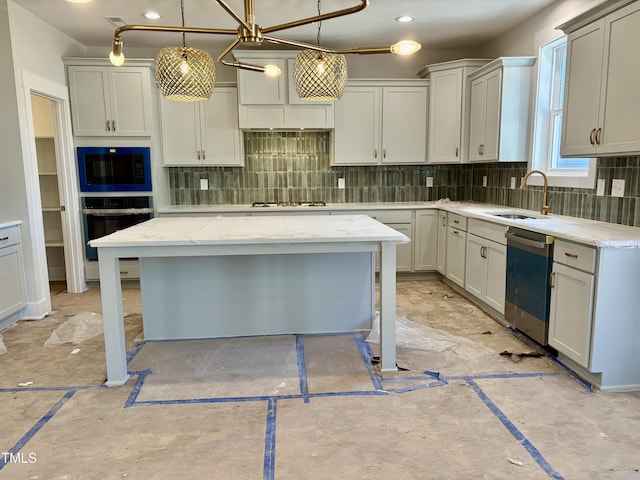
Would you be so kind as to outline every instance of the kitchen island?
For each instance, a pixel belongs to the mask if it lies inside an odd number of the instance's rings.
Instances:
[[[409,242],[409,238],[365,215],[331,216],[282,216],[261,217],[190,217],[156,218],[90,242],[91,246],[98,248],[108,386],[123,385],[128,379],[119,265],[120,258],[139,258],[141,271],[140,279],[144,335],[146,340],[186,339],[254,335],[297,334],[344,332],[370,329],[375,312],[375,255],[380,251],[380,364],[383,371],[395,370],[395,286],[396,244]]]

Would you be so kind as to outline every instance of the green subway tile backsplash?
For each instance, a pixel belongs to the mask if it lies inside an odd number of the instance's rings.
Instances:
[[[392,202],[428,201],[448,198],[453,201],[473,201],[534,210],[539,209],[542,199],[542,187],[527,186],[524,190],[510,188],[510,177],[516,177],[517,185],[528,170],[525,163],[454,165],[330,167],[330,136],[328,132],[244,132],[245,167],[170,167],[171,202],[175,205],[224,204],[250,204],[255,201],[312,201],[323,200],[329,203]],[[605,180],[606,187],[605,196],[597,197],[594,189],[549,188],[553,213],[628,225],[640,226],[640,157],[598,159],[597,177]],[[618,198],[611,197],[611,179],[622,178],[626,180],[624,197]],[[199,189],[201,177],[209,179],[209,189],[203,192]],[[426,176],[434,176],[434,188],[425,188]],[[340,177],[345,179],[345,189],[336,188]],[[488,177],[488,187],[482,187],[483,175]]]

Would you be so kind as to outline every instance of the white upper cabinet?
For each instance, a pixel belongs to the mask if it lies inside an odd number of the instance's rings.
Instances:
[[[596,156],[637,155],[640,150],[640,117],[636,114],[640,107],[640,57],[637,51],[640,40],[640,3],[629,0],[607,2],[560,26],[568,35],[566,80],[564,101],[561,156]]]
[[[466,140],[468,133],[470,102],[470,84],[468,75],[479,67],[487,63],[488,59],[464,59],[425,66],[418,75],[430,78],[429,109],[428,150],[427,159],[429,164],[462,163],[467,161]]]
[[[71,103],[73,130],[75,136],[151,136],[153,130],[150,73],[149,67],[124,66],[118,67],[79,65],[70,65],[68,69]]]
[[[216,86],[210,99],[205,102],[192,102],[188,103],[169,101],[161,97],[160,104],[163,154],[163,165],[168,166],[244,166],[244,160],[241,133],[238,126],[237,91],[236,87]]]
[[[471,82],[470,105],[469,148],[469,162],[494,162],[498,161],[509,162],[527,161],[529,133],[529,112],[531,88],[531,68],[535,61],[536,57],[501,57],[478,69],[468,76]]]
[[[311,102],[302,100],[298,97],[293,85],[292,74],[293,59],[298,52],[292,51],[235,51],[234,54],[240,62],[262,66],[270,64],[279,66],[282,74],[276,77],[269,77],[259,72],[237,69],[239,105],[238,103],[239,126],[243,129],[330,129],[334,127],[334,107],[333,102]]]
[[[350,81],[342,98],[335,103],[334,165],[422,164],[426,162],[426,148],[428,83],[422,80],[393,81],[373,80]]]

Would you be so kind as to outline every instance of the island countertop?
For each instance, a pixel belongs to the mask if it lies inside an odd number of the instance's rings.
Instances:
[[[224,217],[165,217],[155,218],[90,242],[91,247],[119,247],[144,245],[151,246],[206,245],[235,244],[294,243],[326,243],[380,241],[399,243],[407,243],[411,240],[403,234],[365,215],[323,216],[295,216],[283,215],[278,216]]]

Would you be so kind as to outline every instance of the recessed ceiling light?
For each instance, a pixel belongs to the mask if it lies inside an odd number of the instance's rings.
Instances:
[[[415,18],[411,16],[398,16],[400,17],[396,17],[395,19],[397,22],[404,23],[411,22],[415,20]]]
[[[152,20],[157,20],[163,17],[162,16],[162,15],[156,12],[151,11],[141,14],[146,18]]]

